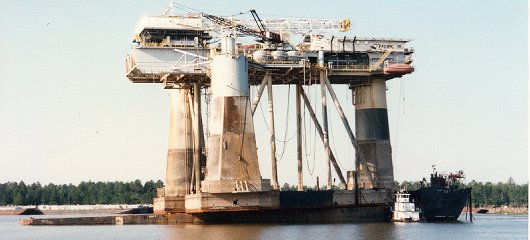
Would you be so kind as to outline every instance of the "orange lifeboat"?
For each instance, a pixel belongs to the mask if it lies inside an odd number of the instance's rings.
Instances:
[[[386,66],[385,66],[383,70],[385,74],[399,74],[401,75],[408,74],[414,71],[414,68],[408,64],[401,63],[399,64],[390,64]]]

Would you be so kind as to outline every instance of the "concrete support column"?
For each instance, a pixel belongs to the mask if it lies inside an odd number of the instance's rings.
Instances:
[[[167,158],[165,186],[164,188],[157,189],[157,194],[153,201],[153,211],[158,214],[181,212],[185,212],[185,195],[191,192],[191,187],[193,151],[192,124],[192,119],[189,99],[190,89],[169,89],[170,101],[170,115],[169,136]]]
[[[169,89],[170,99],[170,118],[169,135],[167,159],[165,189],[165,196],[183,196],[188,193],[190,189],[190,184],[193,154],[192,150],[193,148],[191,116],[189,106],[187,95],[189,94],[189,89]]]
[[[232,36],[226,35],[222,39],[222,46],[229,46],[222,48],[222,53],[212,58],[211,70],[212,108],[209,127],[210,131],[208,150],[207,172],[205,179],[201,185],[202,193],[221,193],[270,191],[270,180],[262,179],[259,167],[253,121],[251,113],[251,105],[249,97],[248,72],[248,64],[245,57],[237,54],[232,47],[236,42]]]
[[[200,126],[201,110],[200,91],[200,87],[196,82],[193,86],[193,105],[194,109],[193,114],[194,114],[193,123],[193,166],[195,179],[194,190],[195,193],[199,193],[201,188],[201,164],[200,162],[202,153],[201,142],[201,138],[200,133],[201,135]]]
[[[391,150],[386,99],[386,83],[384,79],[374,79],[369,82],[369,84],[353,86],[356,126],[355,126],[359,149],[364,156],[367,166],[360,165],[359,169],[360,187],[365,189],[374,188],[383,188],[392,189],[394,185],[393,167],[391,155]],[[368,178],[369,173],[375,181],[375,185],[371,184]]]

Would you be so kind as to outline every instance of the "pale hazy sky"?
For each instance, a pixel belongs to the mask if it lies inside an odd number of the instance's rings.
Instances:
[[[0,28],[3,32],[0,42],[0,182],[13,181],[66,183],[92,180],[97,181],[164,179],[169,115],[169,98],[162,86],[154,84],[133,84],[125,78],[124,60],[131,47],[134,26],[142,15],[158,15],[169,1],[5,1],[1,2]],[[454,171],[463,169],[470,180],[504,182],[511,176],[519,183],[528,182],[528,40],[527,1],[421,1],[189,1],[179,3],[213,14],[223,15],[255,9],[262,18],[278,18],[288,16],[343,19],[348,18],[354,22],[354,29],[346,34],[352,36],[412,38],[410,45],[415,48],[415,73],[387,82],[389,121],[394,154],[394,169],[396,180],[418,180],[430,173],[432,164],[436,164],[439,170]],[[333,107],[331,107],[331,146],[344,169],[351,169],[353,156],[350,144]],[[258,107],[255,117],[256,132],[263,178],[270,178],[270,161],[267,129]],[[295,138],[286,144],[286,150],[279,164],[280,182],[296,183],[296,143]],[[277,139],[284,139],[287,94],[287,87],[275,87],[276,112]],[[304,161],[316,166],[312,176],[304,165],[305,184],[314,185],[316,176],[325,176],[319,139],[316,148]],[[350,94],[345,86],[336,86],[338,95],[353,125],[353,108]],[[294,85],[291,89],[288,138],[294,135]],[[313,146],[313,130],[307,127],[307,147]],[[282,153],[283,144],[278,142],[278,155]],[[316,94],[316,90],[308,89],[310,96]],[[406,100],[400,102],[400,90]]]

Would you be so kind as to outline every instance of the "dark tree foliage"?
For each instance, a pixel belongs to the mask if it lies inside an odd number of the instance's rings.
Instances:
[[[111,182],[82,182],[78,185],[68,184],[56,185],[51,183],[43,186],[38,182],[27,185],[22,181],[18,183],[14,182],[0,183],[0,205],[40,205],[45,204],[49,205],[98,204],[151,204],[156,194],[156,188],[163,186],[162,181],[148,181],[143,184],[139,179],[132,182],[123,182],[119,181]]]
[[[68,184],[56,185],[51,183],[43,186],[38,182],[27,185],[23,182],[14,182],[0,183],[0,205],[19,205],[64,204],[150,204],[155,196],[157,187],[163,186],[162,181],[148,181],[143,184],[140,180],[130,182],[123,182],[119,181],[111,182],[82,182],[78,185]],[[516,184],[510,179],[505,183],[500,182],[495,184],[490,182],[482,183],[474,180],[465,185],[472,188],[472,196],[475,207],[484,206],[528,206],[528,183],[522,184]],[[396,189],[406,189],[410,191],[416,190],[421,186],[419,181],[414,182],[404,181],[400,183],[396,181],[395,184]],[[281,191],[297,191],[296,185],[290,185],[286,183],[282,186]],[[316,186],[310,187],[304,185],[304,191],[316,190]],[[334,185],[332,189],[342,189]],[[319,189],[325,190],[325,185]]]
[[[485,183],[473,181],[472,181],[466,185],[473,188],[472,193],[473,202],[475,207],[484,206],[528,206],[528,183],[523,184],[519,185],[514,183],[513,180],[509,181],[506,183],[499,182],[495,184],[488,182]]]

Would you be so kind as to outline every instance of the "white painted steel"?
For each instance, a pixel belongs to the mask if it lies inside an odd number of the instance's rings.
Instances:
[[[221,37],[221,54],[225,54],[236,55],[237,52],[235,39],[234,36],[230,34],[226,34]]]
[[[317,51],[322,50],[328,52],[332,50],[336,52],[340,52],[344,51],[349,52],[353,51],[360,52],[383,52],[388,49],[392,49],[396,52],[413,52],[413,48],[406,48],[405,44],[412,40],[408,39],[402,39],[380,38],[374,38],[356,37],[354,42],[354,38],[334,38],[332,42],[330,37],[325,37],[318,35],[312,35],[310,41],[311,42],[302,42],[299,47],[305,51]]]
[[[300,54],[298,51],[288,51],[287,53],[289,60],[295,61],[299,61],[301,59]]]
[[[319,51],[318,54],[318,63],[319,67],[324,67],[324,51]]]
[[[197,58],[203,59],[208,58],[209,50],[205,49],[189,50],[189,52],[184,50],[176,50],[173,48],[135,48],[128,56],[132,64],[128,67],[127,72],[135,68],[144,74],[180,73],[196,73],[195,63],[197,63]],[[180,69],[175,70],[176,66]],[[189,53],[182,53],[187,52]]]
[[[219,97],[238,96],[249,96],[248,70],[246,57],[240,56],[218,55],[213,58],[211,66],[211,85],[213,98]]]
[[[252,56],[254,61],[262,62],[266,62],[266,61],[270,60],[271,56],[267,54],[268,53],[264,50],[257,50],[253,52]]]
[[[271,55],[274,61],[275,60],[287,60],[288,58],[287,52],[283,51],[273,51],[272,50]]]
[[[141,18],[135,29],[135,34],[139,34],[143,31],[147,29],[168,30],[203,30],[204,26],[201,18],[184,17],[170,16],[172,17],[164,16],[146,16]]]

